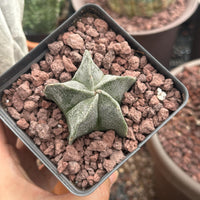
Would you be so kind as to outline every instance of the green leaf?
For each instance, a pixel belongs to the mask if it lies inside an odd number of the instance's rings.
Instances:
[[[98,90],[99,97],[98,110],[98,114],[99,118],[98,121],[99,129],[102,131],[108,130],[110,129],[115,130],[118,135],[122,137],[124,137],[128,134],[127,133],[128,128],[121,111],[121,109],[117,101],[110,96],[110,95],[105,92],[101,90]]]
[[[98,89],[102,90],[106,92],[113,97],[116,101],[120,103],[123,97],[124,91],[126,91],[135,83],[136,79],[135,77],[129,77],[123,76],[125,77],[110,75],[105,75],[101,81],[96,85],[95,90],[99,90]]]
[[[94,92],[90,91],[88,91],[86,87],[82,84],[76,81],[67,81],[69,82],[61,83],[50,84],[46,86],[44,92],[47,98],[55,102],[59,107],[62,111],[64,113],[68,112],[69,110],[81,101],[83,100],[94,96]]]
[[[102,79],[104,74],[103,73],[95,64],[92,59],[91,55],[90,55],[89,51],[86,50],[85,52],[80,66],[73,78],[72,80],[78,81],[79,82],[83,84],[90,90],[94,90],[94,86]]]
[[[99,95],[95,95],[94,97],[82,101],[72,108],[66,115],[67,122],[69,126],[69,133],[70,131],[69,140],[69,144],[73,144],[72,143],[76,138],[84,135],[96,129],[97,128],[98,114],[98,101]]]

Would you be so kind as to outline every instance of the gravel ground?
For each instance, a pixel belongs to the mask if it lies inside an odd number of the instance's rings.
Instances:
[[[154,200],[155,198],[154,188],[153,169],[153,162],[145,146],[132,157],[118,170],[119,172],[119,177],[117,181],[113,187],[111,191],[110,200]]]

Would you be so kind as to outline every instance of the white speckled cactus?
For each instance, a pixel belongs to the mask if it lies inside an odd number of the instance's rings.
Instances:
[[[108,5],[112,10],[121,15],[126,15],[130,17],[135,16],[142,16],[151,17],[152,15],[165,9],[172,3],[176,1],[174,0],[107,0]]]
[[[67,82],[63,83],[50,84],[45,87],[45,94],[48,99],[53,100],[57,104],[64,114],[66,118],[69,129],[70,134],[68,140],[71,145],[76,138],[89,133],[96,130],[100,130],[102,131],[111,129],[115,130],[117,134],[123,137],[127,135],[127,125],[122,114],[121,109],[119,104],[123,98],[123,94],[133,85],[136,79],[132,77],[123,76],[125,77],[110,75],[104,75],[100,69],[95,65],[89,52],[86,50],[83,57],[81,64],[74,76],[72,80]]]

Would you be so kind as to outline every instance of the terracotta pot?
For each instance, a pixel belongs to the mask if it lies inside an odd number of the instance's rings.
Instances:
[[[154,174],[155,172],[155,185],[156,195],[158,199],[167,200],[195,200],[200,199],[200,185],[199,183],[195,181],[180,168],[174,162],[168,155],[161,144],[157,135],[157,134],[151,138],[147,144],[149,150],[155,163]],[[175,75],[181,72],[184,68],[185,67],[191,67],[196,65],[200,65],[200,59],[198,59],[184,64],[178,67],[171,71],[173,75]]]
[[[159,61],[166,67],[169,68],[169,62],[171,57],[173,45],[177,35],[178,31],[179,25],[186,21],[195,11],[198,5],[198,1],[196,0],[187,0],[186,3],[186,8],[183,14],[178,18],[174,21],[163,27],[151,30],[147,30],[138,32],[128,32],[142,45]],[[82,6],[84,5],[84,0],[72,0],[72,4],[75,10],[77,10]]]
[[[34,48],[40,43],[36,42],[32,42],[28,40],[26,41],[29,52],[30,51]]]

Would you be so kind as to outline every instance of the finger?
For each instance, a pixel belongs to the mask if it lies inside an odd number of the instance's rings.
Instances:
[[[0,120],[0,127],[1,131],[0,136],[0,143],[1,145],[5,144],[9,144],[13,146],[14,147],[15,147],[17,138],[13,132]]]
[[[103,200],[107,200],[109,199],[111,186],[116,182],[118,175],[118,171],[115,171],[105,182],[96,189],[93,193],[89,195],[84,197],[80,197],[76,196],[71,193],[65,194],[66,195],[54,196],[50,197],[49,200],[64,200],[68,199],[79,200],[97,200],[101,199]]]
[[[37,162],[37,158],[22,142],[18,141],[17,144],[17,152],[21,165],[26,172],[29,178],[38,186],[48,191],[52,191],[53,188],[57,182],[57,180],[55,176],[45,167],[39,169]]]

